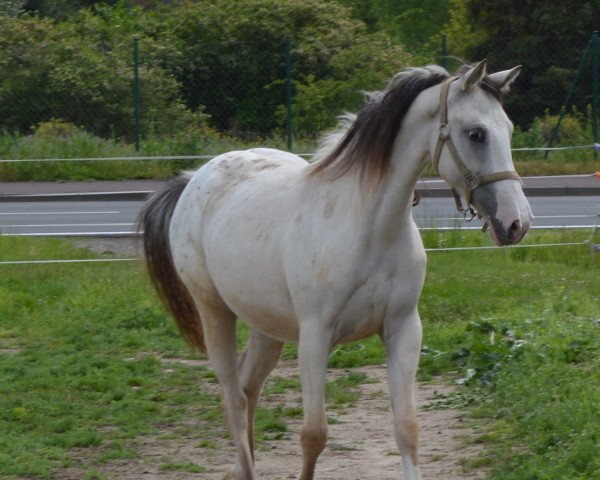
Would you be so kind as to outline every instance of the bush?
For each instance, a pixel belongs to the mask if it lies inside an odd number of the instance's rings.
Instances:
[[[132,139],[134,131],[132,81],[133,77],[132,38],[139,24],[145,23],[146,28],[151,28],[153,17],[144,13],[142,9],[128,9],[122,6],[110,9],[105,7],[94,12],[83,9],[72,22],[57,23],[36,17],[20,17],[0,16],[0,48],[4,53],[0,59],[0,77],[4,78],[0,86],[0,128],[27,133],[37,125],[55,118],[60,118],[102,137]],[[144,34],[142,29],[144,64],[140,72],[143,84],[142,97],[144,134],[154,133],[163,134],[170,133],[189,125],[202,126],[207,118],[200,111],[191,112],[179,97],[180,87],[174,76],[159,64],[172,52]]]
[[[314,132],[334,124],[335,116],[347,109],[354,109],[361,101],[359,90],[378,88],[409,61],[409,57],[401,47],[392,45],[384,34],[368,35],[362,22],[351,19],[349,10],[336,3],[317,0],[288,0],[277,2],[266,0],[222,0],[218,5],[205,0],[181,5],[164,11],[167,27],[180,55],[169,66],[181,83],[187,106],[193,110],[202,105],[211,118],[210,123],[219,130],[239,135],[244,131],[266,136],[282,130],[285,124],[286,80],[286,43],[288,37],[292,39],[292,68],[294,83],[294,121],[300,132]]]

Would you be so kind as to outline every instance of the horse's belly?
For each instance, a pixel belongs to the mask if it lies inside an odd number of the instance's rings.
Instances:
[[[297,342],[299,337],[299,330],[298,323],[295,318],[291,314],[274,310],[267,308],[263,305],[252,305],[233,302],[229,305],[239,319],[246,323],[252,328],[259,331],[264,334],[282,341],[293,342]]]

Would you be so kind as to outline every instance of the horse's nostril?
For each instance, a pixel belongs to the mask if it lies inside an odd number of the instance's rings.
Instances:
[[[515,220],[511,225],[509,231],[513,235],[519,231],[520,231],[521,227],[521,223],[520,220]]]

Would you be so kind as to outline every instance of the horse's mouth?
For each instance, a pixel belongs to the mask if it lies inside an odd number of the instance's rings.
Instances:
[[[521,241],[528,229],[529,228],[521,228],[520,223],[516,221],[508,228],[503,225],[500,221],[494,218],[486,218],[485,221],[490,230],[492,239],[496,246],[500,247],[517,244]]]

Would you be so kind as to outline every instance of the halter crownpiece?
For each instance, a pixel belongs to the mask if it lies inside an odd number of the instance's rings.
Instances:
[[[440,97],[440,122],[439,135],[432,161],[432,165],[439,175],[439,161],[444,144],[447,145],[455,164],[463,176],[465,183],[465,191],[466,209],[462,204],[461,198],[458,192],[452,188],[457,210],[463,214],[468,221],[472,220],[477,214],[471,206],[472,192],[480,186],[502,180],[511,179],[521,182],[520,176],[514,171],[503,171],[482,175],[478,175],[470,171],[460,156],[451,138],[447,115],[448,111],[448,92],[451,84],[461,77],[453,76],[446,80],[442,86]]]

